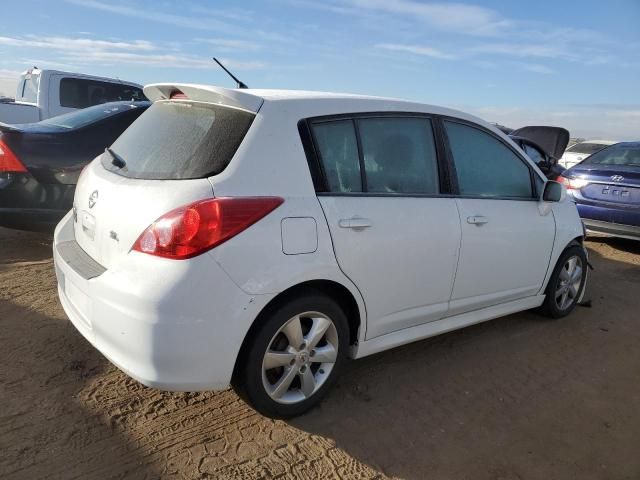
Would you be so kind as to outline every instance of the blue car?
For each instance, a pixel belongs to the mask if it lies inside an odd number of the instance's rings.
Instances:
[[[592,155],[579,164],[565,171],[558,180],[565,185],[569,194],[573,197],[586,228],[590,231],[631,239],[640,240],[640,142],[621,142],[605,148]]]

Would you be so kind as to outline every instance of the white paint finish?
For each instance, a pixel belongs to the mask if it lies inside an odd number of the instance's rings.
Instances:
[[[97,278],[85,281],[54,254],[62,304],[74,324],[108,359],[145,384],[171,390],[219,389],[227,387],[238,352],[248,330],[265,305],[278,294],[305,281],[326,280],[344,286],[357,301],[361,324],[354,356],[362,356],[481,321],[539,305],[544,300],[541,294],[560,253],[571,240],[583,234],[575,205],[566,199],[556,203],[416,197],[316,196],[296,126],[301,118],[339,113],[377,111],[409,111],[452,115],[495,129],[472,116],[450,110],[395,100],[322,93],[220,89],[191,86],[189,93],[201,99],[214,92],[209,100],[257,111],[255,121],[227,169],[218,176],[200,180],[158,181],[128,179],[105,171],[97,159],[85,171],[76,190],[76,206],[94,217],[94,242],[79,232],[74,233],[83,249],[109,270]],[[134,241],[151,222],[176,207],[211,196],[279,196],[285,203],[249,228],[205,254],[187,260],[175,261],[129,251]],[[68,214],[55,231],[55,244],[74,238],[72,217]],[[310,222],[315,223],[315,246],[311,254],[285,254],[312,250]],[[96,207],[88,209],[88,198],[94,190],[100,191]],[[118,233],[119,243],[109,237],[111,229]],[[482,220],[472,224],[466,222],[467,215]],[[355,217],[362,227],[351,228]]]
[[[455,200],[447,198],[346,196],[321,196],[320,200],[330,228],[336,256],[343,272],[357,285],[363,296],[368,311],[367,339],[422,323],[439,319],[446,315],[456,266],[460,237],[460,226]],[[365,228],[344,228],[339,225],[341,221],[355,218],[366,219],[372,226]]]
[[[528,297],[474,311],[445,318],[441,320],[409,328],[368,340],[352,348],[352,358],[360,358],[413,342],[448,332],[520,311],[538,307],[543,303],[545,296],[541,295]]]
[[[309,254],[316,251],[318,247],[318,242],[317,225],[315,219],[311,217],[288,217],[281,220],[282,251],[287,255]]]
[[[460,213],[462,233],[462,241],[459,262],[450,307],[450,314],[455,314],[536,294],[544,280],[554,242],[555,228],[554,217],[549,213],[544,215],[539,212],[539,202],[491,199],[458,198],[456,202]],[[469,224],[467,218],[476,216],[486,217],[486,224]]]
[[[555,239],[544,281],[538,293],[543,293],[552,274],[559,257],[571,242],[582,237],[583,237],[583,226],[574,202],[566,192],[560,202],[543,202],[551,207],[551,211],[555,221],[556,229]]]
[[[111,361],[131,376],[148,386],[170,390],[194,391],[226,388],[229,383],[239,348],[254,318],[273,296],[248,295],[238,288],[207,254],[194,259],[178,261],[157,258],[135,252],[128,255],[126,264],[108,270],[100,276],[90,280],[83,279],[61,259],[56,249],[57,243],[73,239],[72,216],[70,212],[57,227],[54,242],[54,260],[58,274],[66,284],[66,288],[59,287],[60,300],[67,315],[82,334]],[[73,294],[69,287],[73,283]]]

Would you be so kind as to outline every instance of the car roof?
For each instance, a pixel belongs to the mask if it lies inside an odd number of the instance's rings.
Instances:
[[[375,111],[399,111],[432,113],[464,119],[480,124],[496,132],[500,132],[496,127],[475,116],[463,112],[448,108],[394,98],[342,93],[296,90],[262,89],[235,89],[206,85],[174,83],[176,84],[152,84],[144,87],[144,95],[152,101],[169,99],[174,91],[182,92],[191,100],[221,104],[257,113],[265,102],[274,103],[295,103],[298,108],[308,111],[308,116],[321,115],[320,111],[327,115],[327,104],[332,103],[333,114]]]

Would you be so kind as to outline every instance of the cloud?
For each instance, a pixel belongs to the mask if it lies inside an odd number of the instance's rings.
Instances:
[[[318,9],[339,14],[362,16],[370,12],[407,18],[438,30],[461,33],[467,35],[491,36],[497,34],[512,24],[510,20],[503,17],[497,12],[488,8],[470,4],[453,2],[449,3],[423,3],[413,0],[337,0],[326,2],[312,2],[308,0],[289,0],[291,4],[295,6]]]
[[[181,54],[180,55],[170,54],[141,54],[124,52],[108,51],[94,51],[83,53],[77,52],[69,53],[66,58],[72,61],[83,61],[87,63],[93,63],[105,65],[114,64],[129,64],[136,65],[155,66],[167,68],[186,68],[209,69],[220,69],[211,59]],[[227,68],[231,68],[237,70],[248,70],[265,68],[267,64],[260,62],[245,62],[228,59],[220,59]]]
[[[128,42],[97,40],[82,38],[56,37],[37,37],[33,35],[28,35],[23,37],[8,37],[0,36],[0,45],[19,47],[32,47],[59,50],[79,51],[88,50],[120,50],[151,51],[157,48],[149,41],[139,40]]]
[[[425,46],[413,45],[391,44],[377,44],[376,48],[394,51],[406,52],[417,55],[425,56],[438,59],[449,60],[457,58],[456,56],[444,52],[435,48]]]
[[[171,14],[160,12],[155,8],[139,10],[123,4],[115,4],[112,2],[104,2],[96,0],[65,0],[69,3],[79,6],[98,10],[127,17],[136,18],[192,29],[209,30],[227,29],[226,24],[207,17],[207,18],[190,17],[177,14]]]
[[[520,67],[525,70],[536,73],[543,74],[551,74],[555,73],[552,69],[544,65],[539,64],[519,63]]]
[[[20,75],[20,72],[12,70],[0,69],[0,97],[5,96],[9,97],[13,97],[16,92],[17,82]]]
[[[487,120],[516,128],[528,125],[546,125],[561,126],[568,129],[572,137],[599,138],[606,138],[614,140],[638,140],[638,133],[640,129],[640,109],[638,105],[633,110],[623,105],[593,105],[540,106],[536,108],[492,106],[457,106],[462,110],[467,111]]]
[[[262,49],[261,45],[253,41],[233,39],[215,38],[210,39],[204,38],[198,38],[197,41],[210,44],[215,47],[217,51],[257,51]]]
[[[59,37],[44,37],[40,38],[31,35],[22,37],[0,37],[0,44],[15,47],[27,47],[44,49],[58,53],[56,62],[47,62],[39,59],[36,63],[42,66],[80,65],[95,64],[103,65],[124,64],[153,66],[169,68],[182,68],[215,69],[219,68],[210,58],[199,56],[190,55],[174,49],[169,53],[165,53],[167,49],[146,40],[124,41],[111,41],[95,39]],[[224,59],[226,67],[241,70],[247,70],[265,68],[265,64],[261,62],[247,61],[242,62],[231,59]],[[230,39],[226,45],[233,45],[235,41]],[[226,40],[216,39],[223,44]]]

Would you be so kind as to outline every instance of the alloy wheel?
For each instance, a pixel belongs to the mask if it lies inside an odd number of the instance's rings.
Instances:
[[[266,392],[276,403],[293,404],[309,398],[319,390],[329,377],[337,359],[339,346],[337,330],[333,321],[327,316],[318,312],[304,312],[289,319],[270,340],[262,361],[262,381]]]
[[[567,259],[560,272],[555,292],[555,301],[559,310],[564,311],[571,307],[573,303],[577,300],[579,293],[583,275],[583,268],[582,259],[578,256],[572,256]]]

